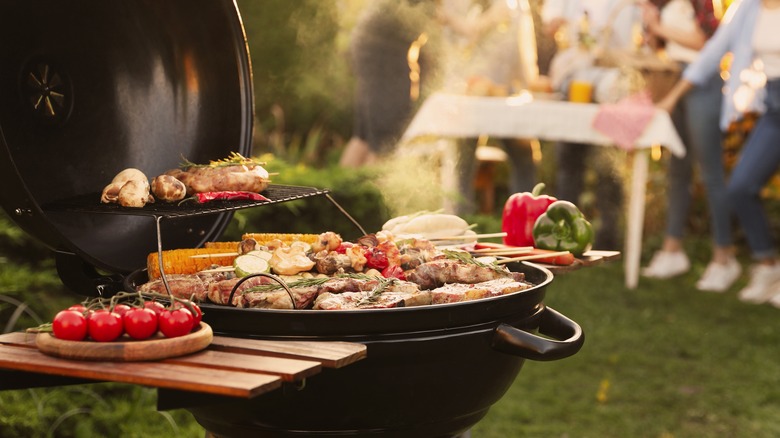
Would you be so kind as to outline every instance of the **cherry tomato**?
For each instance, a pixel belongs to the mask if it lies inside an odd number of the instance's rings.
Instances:
[[[184,336],[192,331],[194,320],[193,314],[187,309],[182,307],[177,309],[163,311],[159,316],[159,328],[163,335],[169,338]]]
[[[110,342],[115,340],[121,336],[123,332],[123,327],[122,318],[119,314],[103,309],[95,311],[91,314],[88,320],[88,332],[90,337],[94,340],[100,342]]]
[[[140,340],[149,338],[157,332],[158,328],[158,315],[152,309],[146,308],[131,308],[122,316],[125,331],[131,338]]]
[[[83,313],[75,310],[62,310],[56,314],[53,320],[52,327],[53,333],[56,338],[66,340],[79,341],[84,340],[87,334],[87,321]]]
[[[185,308],[191,312],[193,316],[193,326],[192,330],[195,330],[199,325],[202,319],[202,309],[194,302],[187,300],[183,301],[177,301],[173,304],[172,309]]]
[[[114,306],[113,311],[121,316],[125,316],[123,315],[128,311],[132,309],[131,307],[125,304],[118,304]]]
[[[381,271],[382,270],[388,267],[389,263],[388,259],[384,251],[374,247],[364,249],[364,255],[367,259],[366,266],[368,268],[373,268]]]
[[[84,305],[80,304],[76,304],[69,307],[67,310],[73,310],[82,313],[82,314],[86,312],[88,310],[87,309]]]
[[[342,242],[334,251],[340,254],[346,254],[346,253],[348,249],[353,247],[354,245],[353,243],[349,242]]]
[[[166,310],[165,306],[161,303],[156,301],[148,301],[144,302],[144,307],[152,310],[159,316],[162,312]]]
[[[193,326],[192,330],[195,330],[199,325],[202,320],[202,313],[203,315],[201,308],[195,303],[191,303],[193,314],[194,321],[193,322]]]
[[[382,276],[386,278],[396,278],[400,280],[406,280],[405,273],[403,269],[398,265],[390,265],[381,271]]]

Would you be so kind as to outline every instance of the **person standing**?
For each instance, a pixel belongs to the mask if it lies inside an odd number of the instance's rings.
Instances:
[[[634,48],[633,32],[636,24],[640,22],[639,12],[632,0],[545,0],[541,15],[545,32],[562,45],[552,62],[550,74],[554,84],[563,94],[567,94],[568,81],[555,78],[561,76],[570,78],[577,75],[577,57],[571,57],[575,45],[594,43],[606,48],[626,50]],[[623,196],[622,179],[602,149],[597,146],[586,144],[561,142],[556,145],[557,172],[555,194],[557,198],[579,203],[585,188],[586,167],[592,166],[598,175],[598,181],[595,187],[595,203],[598,217],[595,244],[599,249],[613,249],[619,247],[619,223]],[[559,75],[561,69],[570,73],[565,75]]]
[[[732,245],[731,216],[727,201],[726,182],[723,161],[722,133],[719,127],[723,82],[719,75],[713,75],[681,98],[672,113],[672,119],[688,150],[684,158],[671,157],[669,169],[669,186],[667,192],[666,234],[661,249],[654,254],[648,266],[641,271],[645,277],[664,279],[683,274],[690,269],[690,261],[683,248],[683,237],[692,197],[693,166],[695,161],[701,171],[708,203],[713,245],[712,258],[696,285],[697,289],[705,291],[722,292],[728,289],[741,274],[741,266],[734,256]],[[664,42],[667,57],[679,63],[682,71],[697,58],[698,52],[717,29],[719,23],[710,0],[671,0],[659,11],[658,7],[648,2],[642,4],[644,26],[649,35]]]
[[[447,91],[472,95],[504,96],[530,88],[538,79],[538,72],[535,30],[529,0],[489,0],[481,2],[473,0],[442,0],[438,15],[451,46],[445,80],[445,87]],[[528,140],[501,138],[499,143],[510,161],[509,190],[513,192],[530,191],[536,183],[536,170],[531,145]],[[456,208],[459,214],[474,213],[474,179],[477,165],[475,157],[478,139],[471,138],[458,141],[455,167],[458,194],[462,197]]]
[[[351,36],[350,45],[351,66],[356,79],[353,134],[340,157],[340,166],[353,168],[372,164],[381,156],[389,153],[401,135],[412,114],[415,91],[419,92],[423,76],[427,76],[429,66],[432,62],[421,49],[426,43],[428,25],[433,22],[435,7],[434,2],[423,0],[371,0],[361,14]]]
[[[679,99],[720,72],[721,59],[728,53],[732,54],[721,112],[720,127],[724,130],[742,114],[748,111],[759,111],[761,115],[743,147],[740,158],[732,172],[727,188],[728,200],[746,236],[754,263],[749,282],[738,294],[740,300],[751,303],[769,303],[780,308],[780,265],[769,222],[760,197],[760,191],[780,165],[780,62],[780,40],[775,33],[780,26],[780,0],[738,0],[732,4],[718,29],[702,50],[698,58],[685,69],[682,78],[658,104],[659,108],[671,111]]]

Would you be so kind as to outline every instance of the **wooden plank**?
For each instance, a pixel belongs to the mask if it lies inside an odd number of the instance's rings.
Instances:
[[[156,362],[90,362],[61,359],[45,355],[34,349],[0,345],[0,368],[97,380],[103,380],[141,385],[239,397],[250,398],[280,387],[282,378],[272,375],[226,370],[217,371],[208,368]]]
[[[206,367],[214,370],[216,376],[220,375],[221,370],[228,370],[279,375],[285,382],[298,381],[321,372],[322,367],[320,362],[274,357],[267,357],[208,350],[193,354],[166,359],[164,363]]]
[[[297,358],[320,361],[325,368],[340,368],[363,359],[367,356],[367,350],[365,345],[359,343],[341,342],[301,341],[271,341],[214,336],[209,349],[214,350],[246,354],[265,355],[272,355],[278,357]]]
[[[16,332],[9,333],[0,335],[0,344],[17,345],[27,346],[29,347],[36,348],[35,341],[37,333]]]

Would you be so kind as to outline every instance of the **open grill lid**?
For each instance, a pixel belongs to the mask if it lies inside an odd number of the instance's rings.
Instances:
[[[183,157],[196,163],[227,157],[232,150],[247,156],[251,153],[253,106],[251,68],[243,25],[233,0],[11,0],[0,3],[0,103],[0,203],[15,223],[60,254],[71,254],[89,265],[114,273],[127,273],[143,265],[146,255],[157,249],[156,223],[147,216],[74,213],[65,209],[48,210],[46,206],[62,200],[94,193],[97,204],[100,192],[121,169],[135,166],[151,178],[179,164]],[[163,247],[196,247],[220,235],[232,217],[232,212],[223,212],[162,222]]]

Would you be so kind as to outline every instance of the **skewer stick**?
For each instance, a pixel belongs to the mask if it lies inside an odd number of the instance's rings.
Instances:
[[[467,235],[453,236],[435,237],[431,237],[427,239],[431,241],[442,240],[468,240],[482,238],[502,237],[506,236],[506,232],[500,233],[476,234]]]
[[[558,252],[552,252],[548,253],[531,255],[505,259],[499,260],[495,263],[500,264],[538,259],[561,256],[569,254],[569,251],[562,251]]]
[[[191,255],[190,258],[202,258],[221,257],[236,256],[240,255],[239,253],[235,252],[227,252],[223,253],[201,254]]]
[[[473,254],[486,255],[504,255],[519,254],[533,251],[534,247],[519,247],[511,248],[507,247],[505,248],[486,248],[482,249],[470,250],[469,252]]]
[[[218,267],[216,268],[199,271],[201,273],[211,273],[228,272],[233,271],[236,269],[234,267],[230,266],[221,266],[223,267]]]

